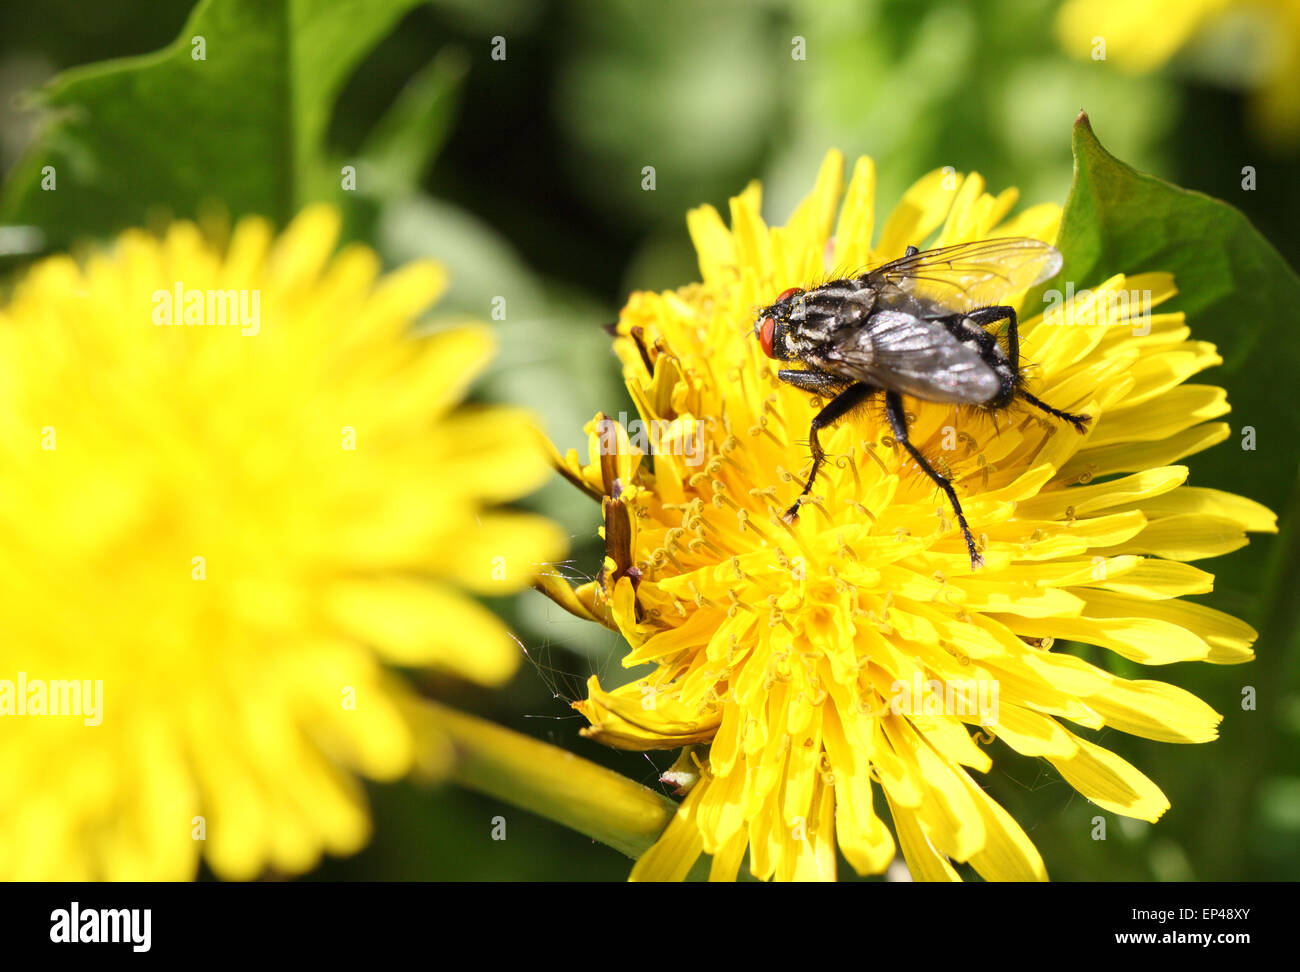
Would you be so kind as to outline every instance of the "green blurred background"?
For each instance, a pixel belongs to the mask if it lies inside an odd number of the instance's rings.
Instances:
[[[879,171],[878,206],[888,207],[910,181],[941,165],[983,174],[991,191],[1018,185],[1023,204],[1065,200],[1071,182],[1070,123],[1083,107],[1110,152],[1137,167],[1241,208],[1294,266],[1300,261],[1300,153],[1262,140],[1246,121],[1245,93],[1221,88],[1193,62],[1178,60],[1153,76],[1137,77],[1062,53],[1053,33],[1056,0],[768,2],[441,0],[410,11],[346,81],[333,110],[326,140],[331,159],[364,161],[372,129],[414,77],[424,143],[409,165],[378,169],[383,185],[349,212],[349,231],[372,242],[390,264],[428,254],[449,264],[454,286],[438,310],[488,319],[494,297],[506,297],[501,356],[476,394],[534,407],[561,448],[582,445],[581,426],[597,411],[632,411],[602,329],[632,289],[677,287],[698,277],[683,218],[688,207],[707,201],[720,207],[751,178],[763,179],[768,219],[780,221],[808,188],[828,147],[875,156]],[[1196,692],[1226,716],[1217,744],[1179,747],[1103,732],[1103,741],[1159,782],[1174,806],[1157,826],[1115,818],[1086,803],[1043,762],[1019,757],[1000,744],[986,786],[1029,831],[1056,880],[1294,879],[1300,875],[1300,706],[1294,595],[1285,592],[1268,608],[1250,592],[1288,583],[1296,537],[1285,532],[1205,566],[1231,581],[1205,600],[1271,631],[1249,666],[1176,665],[1156,675]],[[405,784],[371,788],[376,836],[363,854],[326,863],[306,879],[623,879],[630,863],[615,852],[519,810],[452,788],[432,790]],[[569,707],[593,672],[608,686],[623,678],[617,638],[568,618],[538,594],[493,605],[516,630],[530,656],[506,691],[492,693],[449,681],[427,681],[430,694],[593,759],[653,787],[674,755],[613,753],[579,738],[582,721]],[[68,0],[23,1],[0,10],[0,167],[8,173],[35,135],[34,118],[12,100],[66,67],[158,50],[176,38],[194,5],[186,0],[124,0],[100,6]],[[566,572],[577,582],[599,569],[598,509],[558,480],[531,502],[564,524],[575,540]],[[1296,444],[1272,444],[1272,478],[1238,487],[1281,508],[1295,482]],[[1235,438],[1192,460],[1192,483],[1232,483]],[[1089,659],[1132,677],[1137,668],[1098,650]],[[1241,692],[1247,684],[1259,689],[1259,710],[1241,711]],[[507,819],[508,840],[489,840],[493,816]],[[0,256],[0,272],[10,274],[31,255]],[[1092,840],[1094,815],[1107,817],[1107,840]],[[656,167],[656,190],[641,188],[645,165]],[[1242,167],[1257,171],[1256,189],[1242,190]],[[506,38],[505,60],[490,57],[497,36]],[[790,56],[797,36],[806,44],[805,60]],[[1233,394],[1233,378],[1210,374]]]

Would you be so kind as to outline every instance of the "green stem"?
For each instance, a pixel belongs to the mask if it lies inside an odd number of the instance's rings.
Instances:
[[[563,750],[492,723],[425,700],[423,709],[431,724],[449,739],[454,753],[450,779],[466,787],[513,804],[582,833],[636,859],[656,841],[678,808],[673,801],[612,771]]]

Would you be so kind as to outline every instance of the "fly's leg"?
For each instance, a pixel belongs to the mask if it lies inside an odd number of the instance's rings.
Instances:
[[[1019,346],[1018,321],[1014,308],[1003,305],[979,309],[965,315],[967,319],[978,325],[985,325],[1004,320],[1008,320],[1008,361],[1019,376]],[[1015,394],[1033,406],[1057,418],[1067,422],[1080,434],[1085,434],[1087,424],[1091,417],[1083,414],[1066,412],[1048,405],[1022,388],[1018,388]]]
[[[808,369],[785,369],[778,371],[777,375],[779,379],[799,389],[814,394],[837,395],[855,382],[831,373],[810,368]]]
[[[964,315],[969,320],[978,325],[983,326],[1004,320],[1008,321],[1008,360],[1018,373],[1020,356],[1019,351],[1018,318],[1013,307],[1005,305],[997,305],[972,311]]]
[[[819,442],[819,430],[833,424],[841,418],[858,407],[877,390],[874,386],[859,382],[845,386],[844,379],[823,372],[790,369],[778,372],[778,377],[806,391],[817,392],[839,391],[836,397],[823,407],[813,419],[810,426],[810,446],[812,451],[813,465],[806,484],[797,499],[784,516],[788,523],[797,518],[799,507],[811,490],[826,455]]]
[[[1022,398],[1030,404],[1044,412],[1069,423],[1080,434],[1085,434],[1087,423],[1091,420],[1091,416],[1083,414],[1066,412],[1048,405],[1026,391],[1021,389],[1016,392],[1018,397]]]
[[[971,564],[973,570],[983,565],[983,560],[977,549],[973,536],[969,528],[956,493],[950,481],[935,470],[915,446],[909,440],[905,413],[901,396],[896,392],[891,391],[886,393],[886,414],[895,438],[932,481],[945,493],[951,504],[967,545]]]

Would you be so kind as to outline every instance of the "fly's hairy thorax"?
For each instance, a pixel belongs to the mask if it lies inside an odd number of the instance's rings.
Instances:
[[[878,304],[876,289],[854,279],[843,279],[831,282],[805,293],[796,301],[789,318],[791,349],[800,355],[818,357],[818,353],[845,339],[849,333],[865,328]]]

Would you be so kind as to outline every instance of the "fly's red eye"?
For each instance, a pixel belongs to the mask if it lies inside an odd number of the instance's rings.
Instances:
[[[759,335],[760,345],[766,356],[773,357],[773,343],[775,327],[775,322],[773,318],[767,317],[762,323]]]
[[[778,303],[800,292],[798,288],[789,288],[781,293],[776,300]]]

